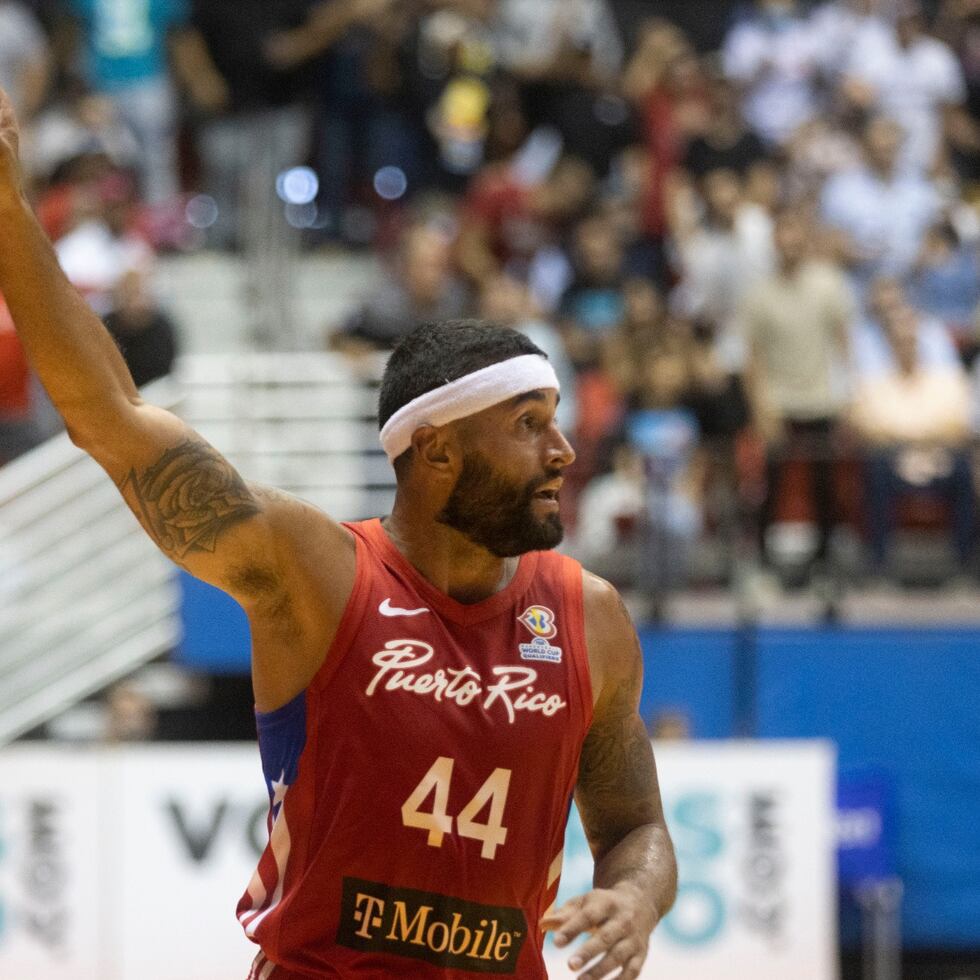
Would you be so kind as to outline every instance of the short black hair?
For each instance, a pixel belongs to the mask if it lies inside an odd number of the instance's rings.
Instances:
[[[505,360],[528,354],[546,355],[522,333],[490,321],[469,319],[425,323],[414,329],[399,342],[388,360],[381,383],[379,395],[378,422],[380,428],[402,407],[421,395],[480,369]]]

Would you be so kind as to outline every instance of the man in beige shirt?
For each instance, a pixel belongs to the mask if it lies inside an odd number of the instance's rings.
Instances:
[[[867,379],[857,387],[850,412],[850,423],[865,445],[868,463],[867,506],[874,570],[884,569],[898,501],[903,494],[925,491],[946,497],[952,508],[954,541],[961,570],[968,570],[973,556],[975,514],[974,491],[967,452],[970,429],[970,390],[966,373],[959,365],[925,366],[919,355],[919,314],[904,301],[882,311],[883,324],[895,361],[890,371]]]
[[[810,232],[805,217],[797,210],[786,210],[778,215],[774,233],[779,269],[748,291],[740,310],[740,321],[749,353],[747,384],[754,425],[767,444],[767,490],[759,520],[763,558],[766,532],[773,519],[780,483],[788,463],[796,458],[806,461],[819,533],[816,561],[826,560],[834,520],[833,467],[833,437],[844,402],[849,327],[854,317],[854,303],[845,275],[837,266],[811,258],[809,251]]]

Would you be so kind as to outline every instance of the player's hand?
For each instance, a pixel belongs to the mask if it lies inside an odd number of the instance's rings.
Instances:
[[[639,975],[647,954],[650,934],[660,918],[648,897],[636,886],[625,883],[609,889],[595,889],[582,896],[574,898],[557,910],[541,919],[541,928],[553,932],[556,946],[565,947],[581,934],[588,933],[590,938],[569,958],[569,967],[578,972],[598,956],[597,962],[578,976],[578,980],[599,980],[621,967],[620,980],[635,980]]]
[[[15,112],[12,103],[4,90],[0,88],[0,193],[19,192],[20,185],[19,166],[19,148],[20,134]]]

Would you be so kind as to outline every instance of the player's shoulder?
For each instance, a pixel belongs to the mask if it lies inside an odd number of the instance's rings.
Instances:
[[[618,591],[610,582],[582,567],[581,571],[583,591],[583,601],[587,617],[594,614],[601,617],[613,614],[625,615],[625,607]]]
[[[301,573],[309,574],[325,568],[330,570],[330,579],[341,593],[345,591],[346,578],[353,579],[356,546],[353,532],[333,519],[313,503],[276,488],[250,483],[249,488],[260,507],[269,529],[271,548],[282,558],[288,558],[287,564]],[[329,593],[335,588],[329,583],[319,583]]]
[[[640,656],[637,637],[631,618],[620,593],[610,582],[582,568],[584,614],[591,672],[596,689],[632,676]]]
[[[284,531],[302,525],[309,529],[315,528],[326,534],[333,536],[339,541],[348,541],[353,548],[353,536],[349,530],[340,524],[313,503],[293,494],[278,488],[250,482],[249,489],[272,524]]]

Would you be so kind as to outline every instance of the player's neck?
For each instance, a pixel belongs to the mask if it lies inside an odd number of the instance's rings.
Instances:
[[[518,568],[518,558],[500,558],[470,541],[457,531],[433,520],[431,515],[418,513],[396,500],[391,516],[384,521],[384,528],[394,545],[425,579],[445,594],[462,603],[475,603],[488,598],[506,587]]]

